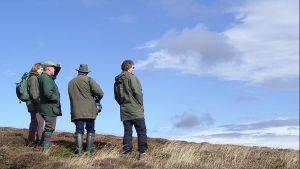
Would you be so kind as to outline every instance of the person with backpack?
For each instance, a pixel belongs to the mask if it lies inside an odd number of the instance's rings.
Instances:
[[[75,69],[78,71],[78,76],[71,80],[68,85],[68,92],[70,101],[71,113],[71,121],[75,123],[76,128],[75,137],[76,154],[79,156],[81,155],[82,149],[84,130],[84,126],[87,131],[86,142],[87,144],[86,149],[88,154],[90,155],[92,150],[95,133],[95,120],[98,114],[101,110],[101,107],[97,107],[97,104],[100,104],[100,100],[103,98],[104,94],[101,88],[97,82],[87,75],[90,73],[87,64],[80,64],[79,69]]]
[[[132,149],[132,126],[134,126],[136,130],[138,138],[138,148],[139,154],[138,158],[141,158],[145,153],[148,147],[147,142],[146,126],[145,121],[144,114],[143,97],[142,88],[139,79],[133,74],[134,68],[134,62],[131,60],[126,60],[121,64],[122,73],[115,77],[114,89],[114,93],[115,99],[120,106],[120,112],[121,120],[123,123],[124,130],[123,145],[123,154],[127,154],[131,153]]]
[[[27,80],[28,91],[29,97],[28,101],[26,102],[27,108],[30,113],[31,117],[31,119],[29,127],[28,141],[28,145],[34,145],[40,143],[44,126],[44,120],[41,115],[40,112],[40,108],[39,87],[39,83],[38,79],[40,75],[43,71],[43,67],[41,63],[37,63],[35,64],[34,64],[30,72],[29,71],[29,76]]]
[[[60,65],[51,61],[45,61],[44,66],[44,72],[40,75],[39,80],[40,102],[41,114],[45,122],[45,126],[44,128],[42,140],[43,140],[43,152],[48,153],[49,147],[51,142],[51,138],[53,133],[55,129],[57,116],[61,116],[62,114],[61,109],[60,98],[60,94],[57,86],[55,82],[56,77],[60,71],[61,68]]]

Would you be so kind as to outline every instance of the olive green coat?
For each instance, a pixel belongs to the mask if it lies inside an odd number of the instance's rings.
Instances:
[[[96,103],[93,96],[95,96],[100,100],[102,99],[104,94],[102,90],[95,80],[85,75],[78,75],[78,76],[71,80],[68,85],[68,91],[70,100],[71,114],[71,121],[73,122],[74,120],[81,119],[96,119],[96,118],[98,114],[98,109],[96,105]]]
[[[38,80],[39,74],[35,72],[30,72],[30,74],[28,80],[28,90],[30,98],[26,103],[28,111],[29,112],[39,112],[40,110],[39,90],[39,82]]]
[[[61,116],[62,114],[61,109],[60,98],[60,94],[57,86],[54,80],[55,80],[55,76],[51,76],[45,73],[42,73],[39,78],[40,99],[41,114],[45,116],[55,117],[57,116]]]
[[[120,106],[120,111],[121,121],[131,120],[136,119],[143,118],[144,116],[143,97],[142,88],[140,83],[137,77],[133,74],[132,74],[125,71],[119,75],[115,77],[114,92],[115,99],[118,103]]]

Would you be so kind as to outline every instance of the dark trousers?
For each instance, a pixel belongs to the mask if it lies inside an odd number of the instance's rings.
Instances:
[[[31,118],[30,124],[29,126],[29,130],[28,141],[33,141],[40,140],[42,137],[42,135],[44,127],[44,120],[42,116],[37,112],[30,112]]]
[[[76,133],[83,134],[84,134],[84,124],[85,126],[86,131],[87,129],[87,133],[95,133],[94,126],[95,128],[95,120],[93,119],[77,119],[79,120],[74,120],[74,123],[76,127]]]
[[[134,126],[136,130],[138,139],[138,149],[139,153],[144,153],[147,149],[148,148],[147,141],[147,137],[145,119],[143,118],[139,119],[137,119],[131,120],[123,121],[124,130],[123,145],[123,149],[124,153],[128,153],[132,151],[132,126]]]

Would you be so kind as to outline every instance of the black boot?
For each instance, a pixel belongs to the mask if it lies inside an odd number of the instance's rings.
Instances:
[[[76,133],[75,136],[75,142],[76,148],[75,153],[79,156],[81,156],[82,150],[83,139],[83,135],[79,133]]]
[[[87,144],[87,148],[86,146],[87,154],[90,155],[91,155],[92,150],[94,142],[94,138],[95,134],[93,133],[87,133],[87,140],[86,138],[87,142],[86,140]]]

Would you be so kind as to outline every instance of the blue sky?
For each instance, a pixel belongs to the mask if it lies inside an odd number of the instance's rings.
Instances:
[[[66,84],[78,73],[74,70],[82,63],[88,64],[91,70],[90,76],[98,82],[104,91],[103,111],[96,121],[96,133],[122,135],[123,130],[119,115],[119,108],[113,97],[113,88],[114,78],[120,71],[120,65],[124,59],[133,59],[136,63],[135,74],[139,77],[143,87],[146,119],[149,136],[200,142],[252,145],[299,149],[299,4],[297,0],[234,1],[216,0],[135,0],[129,1],[111,0],[0,0],[0,56],[1,80],[2,106],[0,126],[27,128],[30,118],[23,103],[19,105],[15,92],[15,83],[34,63],[52,60],[63,65],[57,81],[62,97],[63,116],[58,118],[57,131],[74,131],[74,124],[70,122],[70,110]]]

